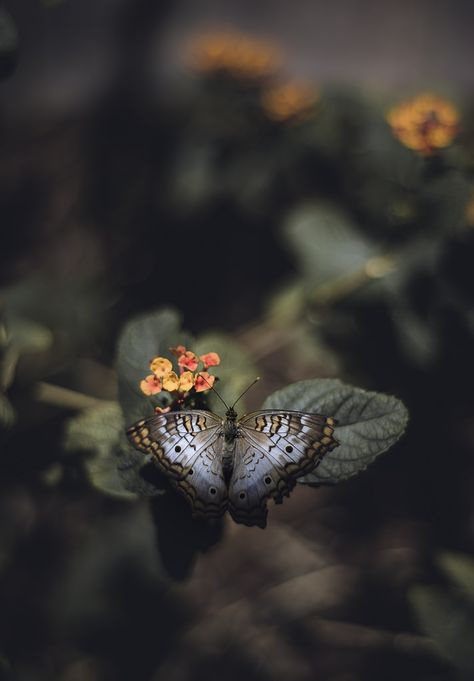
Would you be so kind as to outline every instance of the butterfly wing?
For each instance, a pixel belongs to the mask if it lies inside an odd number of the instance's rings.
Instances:
[[[194,410],[159,414],[139,422],[127,430],[127,434],[134,447],[153,456],[161,471],[167,475],[172,483],[186,498],[192,507],[193,515],[208,518],[218,517],[224,513],[227,507],[227,488],[224,478],[221,453],[223,437],[222,419],[208,411]]]
[[[307,474],[317,466],[325,454],[339,444],[333,436],[336,420],[330,417],[294,411],[277,412],[268,410],[252,413],[243,417],[238,424],[241,436],[237,438],[236,443],[234,468],[229,487],[229,511],[236,522],[265,527],[267,512],[267,500],[272,498],[278,503],[282,502],[284,496],[288,496],[295,484],[298,477]]]

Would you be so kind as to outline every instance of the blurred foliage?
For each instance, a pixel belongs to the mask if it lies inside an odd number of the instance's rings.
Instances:
[[[4,313],[0,321],[0,429],[11,427],[15,420],[15,411],[7,396],[7,392],[14,382],[18,363],[22,359],[28,358],[32,361],[36,360],[39,354],[44,353],[52,346],[52,336],[47,328],[30,320],[19,317],[8,317]]]
[[[134,498],[134,495],[126,491],[119,476],[118,458],[123,442],[124,423],[119,404],[111,402],[98,403],[97,407],[86,410],[67,424],[64,445],[65,453],[81,451],[89,453],[84,462],[88,476],[93,486],[104,493],[125,498]]]
[[[430,586],[415,586],[409,594],[422,630],[435,641],[441,655],[450,660],[459,673],[460,678],[470,679],[474,673],[474,662],[472,650],[472,643],[474,639],[474,560],[469,556],[445,553],[439,556],[439,566],[453,584],[448,587]]]
[[[18,31],[11,15],[2,7],[0,7],[0,80],[10,77],[14,71],[16,67],[18,56]]]
[[[4,120],[0,204],[4,236],[0,258],[2,312],[0,322],[0,567],[2,610],[0,617],[0,675],[20,681],[176,678],[322,679],[452,681],[472,674],[473,443],[474,323],[473,232],[474,143],[472,94],[460,91],[452,101],[460,126],[449,130],[449,145],[421,154],[404,146],[386,120],[388,110],[413,100],[413,92],[381,96],[311,82],[303,93],[276,60],[266,69],[257,39],[244,40],[245,51],[222,49],[227,66],[197,68],[197,64],[164,85],[145,80],[168,3],[130,2],[118,18],[117,71],[98,99],[70,117],[49,117],[34,108],[22,119]],[[260,373],[264,379],[245,397],[249,410],[260,405],[329,410],[341,420],[340,444],[311,478],[311,485],[349,477],[375,459],[362,476],[329,489],[299,485],[290,502],[274,509],[266,532],[226,524],[194,522],[185,501],[168,492],[167,481],[124,438],[124,428],[168,401],[164,391],[151,401],[140,392],[139,383],[151,358],[180,342],[201,351],[215,350],[222,356],[219,389],[230,402]],[[14,83],[19,31],[3,6],[0,10],[0,76]],[[377,456],[396,441],[406,425],[406,409],[410,411],[410,428],[390,456]],[[222,407],[211,394],[202,403],[220,413]],[[182,329],[183,318],[196,335]]]

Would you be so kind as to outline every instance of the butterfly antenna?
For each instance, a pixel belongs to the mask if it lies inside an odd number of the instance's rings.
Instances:
[[[214,387],[202,374],[203,373],[198,372],[198,374],[208,385],[210,389],[214,391],[226,408],[226,410],[230,410],[228,406],[222,397],[219,393]]]
[[[260,377],[257,377],[241,394],[235,401],[231,408],[232,410],[235,406],[240,400],[260,379]]]

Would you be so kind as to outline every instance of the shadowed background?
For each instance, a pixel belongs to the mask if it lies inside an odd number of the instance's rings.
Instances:
[[[351,681],[471,678],[474,670],[471,643],[474,634],[473,497],[474,176],[472,2],[313,2],[159,2],[148,0],[18,0],[0,3],[1,144],[0,353],[0,678],[69,681],[229,678]],[[192,522],[185,502],[171,494],[138,500],[122,490],[115,476],[116,396],[115,350],[120,331],[132,316],[164,305],[178,308],[185,328],[228,352],[228,383],[238,374],[265,378],[248,396],[247,407],[256,409],[273,390],[297,380],[328,376],[401,397],[412,414],[408,432],[396,447],[359,476],[330,489],[299,486],[281,507],[272,507],[265,531],[224,522],[214,525]],[[454,106],[460,120],[450,142],[421,155],[396,138],[385,117],[392,106],[430,90]],[[234,32],[276,49],[278,63],[271,72],[238,74],[227,68],[205,69],[190,49],[197,36],[214,32],[225,36]],[[307,88],[288,116],[264,104],[271,88],[291,81]],[[98,421],[79,420],[98,413]]]

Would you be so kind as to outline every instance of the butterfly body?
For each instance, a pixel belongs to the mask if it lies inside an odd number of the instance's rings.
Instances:
[[[196,410],[157,414],[132,426],[127,432],[130,440],[135,447],[151,455],[161,471],[168,475],[172,483],[187,499],[195,516],[211,519],[218,517],[228,510],[236,522],[265,527],[268,499],[272,498],[280,504],[295,486],[297,478],[310,472],[316,467],[326,453],[339,444],[333,436],[336,421],[331,417],[295,411],[278,411],[264,410],[246,415],[239,419],[234,409],[229,408],[224,419],[211,412]]]

